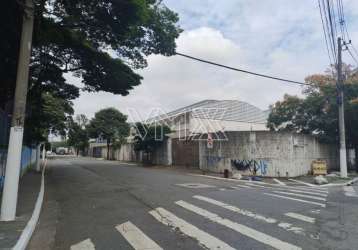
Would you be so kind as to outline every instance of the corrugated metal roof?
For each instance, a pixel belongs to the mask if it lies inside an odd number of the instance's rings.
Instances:
[[[174,117],[187,112],[192,112],[193,117],[205,119],[221,120],[242,122],[253,123],[267,123],[268,113],[270,112],[263,111],[255,106],[242,101],[234,100],[205,100],[200,102],[175,110],[164,115],[154,117],[148,120],[151,122],[158,120],[164,119],[170,117]]]

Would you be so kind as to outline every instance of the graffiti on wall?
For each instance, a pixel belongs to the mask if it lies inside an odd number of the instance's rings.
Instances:
[[[231,162],[231,166],[235,168],[240,171],[249,171],[254,174],[256,175],[258,174],[265,175],[267,174],[268,162],[265,160],[253,160],[255,159],[248,160],[232,159]]]

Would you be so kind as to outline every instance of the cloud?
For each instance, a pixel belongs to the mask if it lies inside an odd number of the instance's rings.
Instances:
[[[278,76],[299,81],[303,81],[306,75],[323,72],[329,63],[323,38],[318,7],[316,3],[309,0],[300,1],[270,0],[264,1],[258,0],[243,1],[234,0],[216,1],[189,0],[185,1],[165,0],[166,4],[180,15],[181,25],[185,30],[177,40],[177,51],[231,66]],[[128,96],[117,96],[107,93],[83,93],[74,103],[76,113],[84,113],[91,117],[98,110],[105,107],[115,107],[127,114],[127,109],[137,109],[144,119],[153,108],[160,108],[168,111],[206,99],[235,99],[246,101],[263,109],[281,98],[285,93],[294,94],[300,94],[301,87],[294,85],[248,75],[189,60],[178,56],[167,57],[159,56],[149,56],[148,61],[148,68],[138,71],[144,78],[142,84],[134,89]],[[349,18],[352,27],[357,24],[358,16],[358,8],[349,8]],[[346,3],[346,10],[355,2],[351,0]],[[352,33],[352,37],[358,37],[358,33]]]

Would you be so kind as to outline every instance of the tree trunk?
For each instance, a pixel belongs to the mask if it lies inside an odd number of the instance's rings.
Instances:
[[[111,160],[109,159],[110,157],[108,156],[110,156],[109,152],[110,154],[109,149],[110,151],[110,143],[108,139],[107,144],[107,160]]]
[[[355,151],[355,167],[357,173],[358,171],[358,145],[355,145],[354,149]]]

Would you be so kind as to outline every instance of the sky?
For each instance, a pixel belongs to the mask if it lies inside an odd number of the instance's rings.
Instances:
[[[178,52],[213,61],[223,64],[248,70],[277,76],[302,82],[306,76],[317,73],[323,73],[329,64],[317,1],[309,0],[294,1],[293,0],[165,0],[162,2],[179,15],[179,24],[184,31],[176,41]],[[94,93],[81,93],[80,97],[74,101],[75,114],[84,114],[91,118],[97,110],[108,107],[114,107],[126,114],[130,114],[130,121],[143,120],[152,115],[154,109],[168,112],[206,99],[229,100],[238,100],[247,102],[265,110],[272,104],[281,99],[285,93],[296,95],[300,95],[302,87],[292,84],[261,78],[208,65],[177,56],[168,57],[160,56],[148,56],[148,68],[136,71],[144,77],[141,85],[136,87],[125,97],[104,92]],[[343,0],[348,28],[353,42],[358,49],[358,5],[357,0]],[[354,63],[345,53],[342,59],[348,63]],[[80,80],[69,77],[69,81],[77,84]]]

